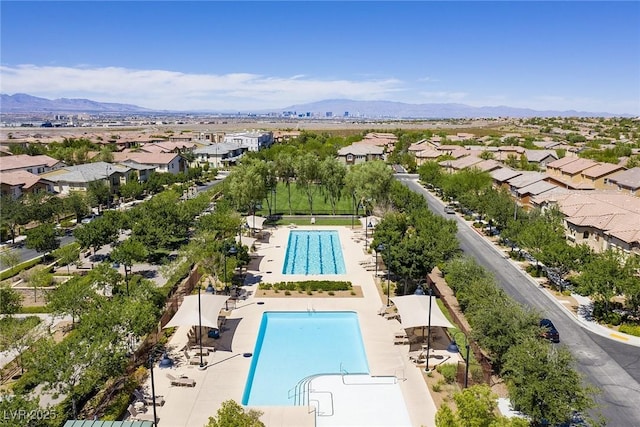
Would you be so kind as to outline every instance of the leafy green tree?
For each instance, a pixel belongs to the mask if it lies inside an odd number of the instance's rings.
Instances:
[[[137,181],[130,181],[120,186],[119,190],[122,197],[126,199],[133,199],[140,198],[144,191],[143,185]]]
[[[82,249],[92,248],[94,254],[98,250],[103,246],[114,242],[117,240],[119,232],[119,224],[112,218],[108,216],[105,216],[95,219],[89,223],[78,226],[74,231],[74,236]]]
[[[79,192],[71,192],[67,197],[63,199],[63,203],[65,211],[73,213],[76,217],[76,222],[80,225],[81,220],[91,212],[89,205],[84,194]]]
[[[288,198],[289,214],[292,215],[291,202],[291,183],[295,177],[295,171],[293,158],[290,152],[285,152],[276,158],[275,163],[275,169],[276,175],[285,185],[287,189],[288,194]]]
[[[271,161],[252,161],[249,167],[259,175],[262,181],[261,187],[264,192],[264,199],[266,200],[270,217],[272,214],[272,209],[270,196],[273,190],[275,190],[277,185],[277,177],[275,169],[275,163]]]
[[[247,210],[252,213],[255,213],[256,207],[267,195],[263,177],[261,176],[259,168],[249,162],[242,164],[233,170],[233,171],[225,181],[227,182],[227,193],[235,203],[238,210],[241,211]]]
[[[24,373],[22,357],[23,352],[29,348],[35,341],[34,328],[40,323],[40,319],[36,316],[20,319],[11,317],[6,317],[0,318],[0,351],[8,351],[17,355],[16,360],[21,369],[21,372]]]
[[[313,214],[313,198],[317,189],[317,185],[320,179],[320,171],[318,158],[313,152],[308,152],[299,157],[295,163],[296,179],[296,186],[304,192],[307,197],[311,216]]]
[[[16,313],[20,311],[22,299],[22,295],[7,284],[0,284],[0,314],[11,315]]]
[[[67,267],[68,274],[70,274],[70,265],[78,261],[80,254],[80,245],[74,241],[73,243],[63,246],[55,250],[52,255],[56,258],[58,263],[61,265],[66,265]]]
[[[266,425],[259,420],[262,412],[252,409],[245,411],[245,409],[233,400],[226,400],[218,410],[215,417],[210,417],[208,423],[205,427],[263,427]]]
[[[567,348],[553,346],[547,342],[534,336],[524,340],[510,348],[506,354],[502,373],[506,381],[511,402],[514,408],[528,416],[534,425],[541,425],[545,423],[556,425],[569,421],[574,411],[583,413],[594,406],[595,389],[583,386],[583,380],[574,368],[576,362]]]
[[[46,223],[29,230],[25,233],[27,237],[25,243],[26,247],[46,254],[58,248],[60,244],[54,225]]]
[[[0,253],[0,264],[2,265],[2,269],[6,268],[11,269],[15,268],[20,262],[20,255],[15,251],[11,250],[7,250]]]
[[[126,287],[127,296],[129,294],[129,276],[131,273],[131,269],[134,263],[143,261],[148,256],[148,252],[144,244],[134,237],[131,237],[121,243],[114,248],[111,254],[111,259],[118,262],[124,266]]]
[[[71,402],[71,411],[70,418],[76,419],[78,414],[78,403],[79,399],[93,389],[106,372],[110,372],[109,360],[113,350],[96,334],[86,338],[79,334],[72,334],[60,343],[56,343],[51,339],[42,339],[33,347],[34,351],[25,355],[25,365],[27,369],[37,372],[38,379],[45,386],[45,390],[53,390],[69,398]]]
[[[35,417],[29,420],[25,419],[25,414],[36,414],[44,409],[39,405],[39,397],[34,398],[29,395],[15,393],[13,394],[3,390],[0,393],[0,411],[4,416],[0,418],[0,427],[14,427],[18,426],[25,427],[44,427],[45,420],[39,420]]]
[[[438,162],[434,161],[429,161],[424,163],[418,167],[418,173],[421,181],[426,184],[430,184],[440,188],[443,177],[443,173]]]
[[[340,200],[345,183],[344,181],[347,171],[345,166],[335,158],[331,157],[326,157],[320,164],[319,171],[321,186],[321,190],[325,198],[325,201],[328,200],[331,206],[333,215],[336,215],[336,205],[339,199]]]
[[[53,275],[47,266],[39,265],[30,270],[27,274],[27,272],[20,273],[29,286],[33,288],[34,292],[34,301],[37,301],[37,289],[40,288],[51,286],[53,282]]]
[[[616,251],[609,249],[603,252],[595,254],[591,257],[590,261],[583,266],[581,274],[573,279],[578,285],[577,291],[582,294],[588,295],[592,296],[595,300],[604,304],[606,313],[608,312],[611,299],[615,296],[622,293],[626,283],[629,279],[629,274],[624,268],[623,260],[620,254]]]
[[[13,244],[15,242],[15,238],[17,235],[19,227],[28,223],[30,219],[28,207],[27,209],[22,198],[16,199],[10,196],[3,195],[1,201],[2,209],[0,209],[0,220],[3,226],[9,230]]]
[[[94,307],[94,303],[97,297],[97,295],[92,285],[92,279],[88,276],[76,276],[59,285],[54,291],[47,293],[47,306],[54,315],[71,315],[73,324],[80,319],[82,315]]]
[[[497,397],[487,385],[476,385],[454,394],[453,398],[456,404],[457,409],[455,413],[446,405],[441,406],[436,415],[436,426],[439,427],[510,427],[526,427],[530,424],[525,420],[520,418],[515,418],[511,420],[503,416],[497,415]]]
[[[110,188],[108,184],[103,180],[96,180],[88,183],[87,194],[87,200],[91,206],[96,207],[108,206],[110,198]]]

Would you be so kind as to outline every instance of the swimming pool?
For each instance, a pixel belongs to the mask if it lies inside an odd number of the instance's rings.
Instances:
[[[313,312],[265,312],[262,319],[250,369],[242,399],[242,405],[294,405],[293,390],[300,381],[312,375],[348,373],[353,374],[367,374],[369,369],[356,312]]]
[[[294,231],[290,231],[282,274],[301,274],[306,275],[321,274],[345,274],[346,270],[340,243],[340,239],[337,231],[333,230],[298,230]]]

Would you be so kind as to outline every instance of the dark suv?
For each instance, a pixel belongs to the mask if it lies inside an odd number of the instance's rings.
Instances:
[[[540,327],[543,328],[542,336],[547,339],[554,343],[559,343],[559,333],[554,325],[551,320],[547,319],[540,319]]]

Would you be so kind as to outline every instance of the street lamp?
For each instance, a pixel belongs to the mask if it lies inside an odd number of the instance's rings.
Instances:
[[[384,244],[380,243],[376,248],[375,259],[375,276],[377,280],[378,274],[378,252],[380,252],[384,251],[385,247]]]
[[[429,365],[430,348],[431,338],[431,322],[432,302],[433,298],[432,297],[432,290],[429,284],[429,290],[428,294],[429,298],[428,314],[427,339],[426,362],[425,372],[430,372]],[[426,295],[423,289],[421,283],[419,283],[417,288],[414,294],[417,295]]]
[[[458,354],[460,351],[456,341],[456,337],[458,334],[462,334],[465,340],[466,358],[464,358],[465,362],[465,369],[464,388],[466,389],[468,385],[468,378],[470,358],[470,344],[468,338],[464,332],[459,330],[455,332],[455,330],[451,332],[452,338],[452,342],[447,346],[447,351],[456,354]]]
[[[155,389],[154,378],[154,374],[153,370],[154,366],[154,361],[153,354],[152,352],[149,356],[149,364],[151,384],[152,403],[153,407],[153,417],[154,415],[153,423],[154,427],[157,427],[156,401]]]
[[[215,289],[212,284],[211,280],[210,279],[207,288],[205,290],[206,293],[211,294],[215,294]]]
[[[368,220],[368,217],[365,217],[365,251],[368,247],[368,230],[373,228],[373,226],[370,220]]]
[[[202,328],[201,307],[201,287],[202,286],[198,285],[198,306],[199,328],[199,343],[200,357],[200,361],[199,368],[202,369],[204,368],[203,357],[202,334]]]

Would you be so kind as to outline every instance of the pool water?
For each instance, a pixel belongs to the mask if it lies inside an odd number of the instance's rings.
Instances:
[[[333,230],[315,230],[311,231],[298,230],[294,231],[290,231],[282,274],[289,274],[317,275],[330,274],[345,274],[346,270],[340,243],[340,239],[337,231]]]
[[[294,405],[294,389],[301,380],[312,375],[323,374],[367,374],[369,369],[356,312],[265,312],[262,319],[242,400],[242,405]]]

